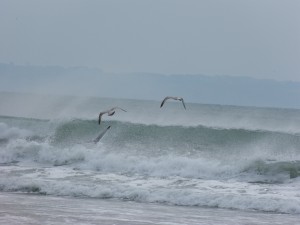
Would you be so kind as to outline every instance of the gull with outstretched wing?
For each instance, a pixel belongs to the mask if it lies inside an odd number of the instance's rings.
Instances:
[[[98,123],[100,126],[101,120],[103,115],[106,114],[109,116],[111,116],[115,114],[116,109],[119,109],[125,112],[127,112],[127,111],[119,107],[114,107],[110,109],[99,113]]]
[[[186,109],[186,107],[184,101],[182,97],[178,97],[168,96],[166,97],[165,97],[160,106],[161,108],[163,106],[165,102],[169,99],[177,100],[182,102],[184,108]]]

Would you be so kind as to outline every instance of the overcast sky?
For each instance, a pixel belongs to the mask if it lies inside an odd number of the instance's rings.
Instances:
[[[300,81],[300,0],[294,0],[146,0],[0,0],[0,62],[17,64],[75,66],[84,66],[100,68],[104,71],[113,72],[150,72],[168,74],[232,75]]]

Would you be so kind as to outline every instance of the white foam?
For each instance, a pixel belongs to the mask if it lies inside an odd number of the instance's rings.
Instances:
[[[27,130],[18,128],[16,127],[9,127],[7,124],[3,123],[0,122],[0,139],[13,139],[25,137],[31,134],[31,132]]]
[[[276,185],[271,185],[253,184],[242,182],[229,182],[212,180],[194,179],[184,179],[177,177],[160,178],[156,177],[132,176],[103,173],[92,173],[89,171],[75,171],[71,168],[41,168],[37,170],[33,170],[29,167],[24,168],[16,167],[4,167],[0,176],[0,186],[2,190],[8,191],[39,192],[51,195],[64,196],[76,196],[98,198],[116,198],[148,203],[164,203],[176,205],[188,206],[214,207],[247,210],[254,210],[284,213],[293,213],[300,214],[300,201],[298,191],[299,182],[295,181],[293,185],[288,184]],[[11,173],[15,170],[18,171],[18,175]]]

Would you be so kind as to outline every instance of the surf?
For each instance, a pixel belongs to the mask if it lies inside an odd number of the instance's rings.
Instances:
[[[94,110],[86,106],[87,113],[78,112],[67,118],[48,118],[8,116],[0,116],[0,165],[1,169],[0,184],[1,191],[102,199],[106,198],[172,205],[228,208],[232,209],[253,210],[287,213],[300,213],[300,204],[296,195],[300,176],[299,128],[297,121],[291,125],[291,114],[295,119],[298,112],[282,110],[233,108],[201,105],[189,106],[184,114],[175,110],[178,105],[171,103],[161,112],[152,107],[152,102],[145,102],[142,108],[133,100],[128,108],[134,112],[121,113],[110,119],[106,118],[98,125],[97,114],[88,114]],[[142,113],[144,109],[153,113],[148,114]],[[271,114],[265,121],[263,116]]]

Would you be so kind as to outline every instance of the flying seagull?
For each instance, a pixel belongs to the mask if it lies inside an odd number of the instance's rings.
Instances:
[[[115,110],[118,109],[123,110],[121,111],[127,112],[127,111],[119,107],[114,107],[110,109],[99,113],[98,125],[99,124],[100,126],[102,115],[107,113],[108,116],[111,116],[115,114]]]
[[[178,100],[182,102],[184,108],[186,109],[186,107],[184,101],[182,97],[176,97],[169,96],[165,97],[160,106],[161,108],[163,106],[167,99],[168,100],[169,99]]]

